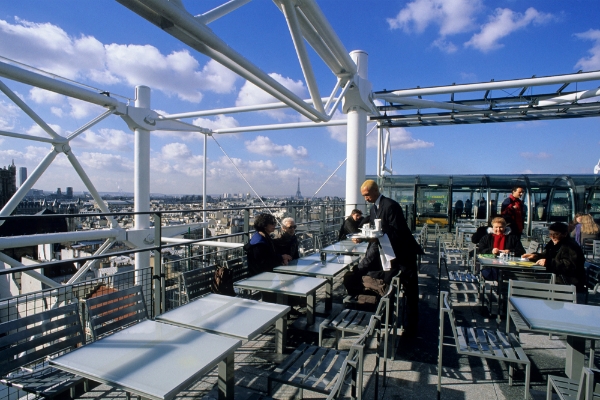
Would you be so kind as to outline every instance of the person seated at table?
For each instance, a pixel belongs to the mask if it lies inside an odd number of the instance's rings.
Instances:
[[[360,232],[361,223],[363,220],[362,211],[358,209],[352,209],[350,217],[346,218],[340,230],[338,238],[339,241],[346,239],[347,235]]]
[[[598,239],[600,230],[593,218],[590,214],[584,214],[579,217],[578,222],[571,233],[571,237],[583,248],[586,241],[590,242]]]
[[[582,250],[575,240],[568,235],[568,226],[560,222],[555,222],[549,226],[549,234],[550,240],[542,253],[533,253],[523,254],[522,257],[536,262],[537,265],[544,266],[547,272],[556,274],[556,283],[571,285],[576,287],[578,303],[587,303],[586,273],[584,265],[585,263],[585,258]]]
[[[281,221],[281,229],[277,236],[273,240],[276,252],[281,255],[287,254],[291,256],[291,259],[297,259],[300,257],[299,252],[299,243],[296,234],[296,230],[297,226],[294,219],[288,216]]]
[[[485,235],[479,241],[477,250],[479,254],[492,254],[496,255],[514,253],[514,257],[519,257],[525,253],[525,250],[519,237],[515,235],[510,235],[510,230],[505,226],[507,225],[506,220],[502,217],[496,217],[491,220],[492,232]],[[496,268],[489,268],[481,271],[482,276],[487,280],[497,280],[498,274]]]
[[[493,232],[492,225],[492,221],[495,217],[499,216],[495,213],[492,213],[492,215],[488,220],[486,225],[483,225],[477,228],[475,233],[471,236],[471,242],[475,244],[478,244],[481,239],[488,234],[494,233]]]
[[[281,255],[276,252],[275,247],[270,235],[274,232],[276,225],[276,220],[274,215],[264,213],[257,216],[254,221],[254,227],[255,231],[249,243],[244,246],[247,255],[249,272],[251,276],[264,272],[272,272],[274,267],[281,265],[286,265],[292,259],[290,255],[286,254]]]
[[[581,224],[581,217],[586,214],[582,213],[576,213],[574,219],[569,223],[568,227],[568,231],[573,237],[572,232],[578,227],[576,226]]]

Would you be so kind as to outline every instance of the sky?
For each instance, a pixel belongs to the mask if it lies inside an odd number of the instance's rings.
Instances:
[[[596,0],[547,1],[488,0],[319,0],[318,4],[347,51],[362,50],[368,53],[368,76],[374,91],[503,80],[600,70],[600,2]],[[110,0],[12,1],[0,0],[0,56],[112,94],[122,101],[134,98],[135,85],[146,85],[152,89],[151,109],[166,114],[274,102],[273,98],[224,67],[182,43],[118,3]],[[392,129],[392,167],[395,174],[518,174],[525,173],[574,174],[591,173],[600,156],[600,120],[592,117],[579,120]],[[207,193],[212,194],[251,192],[246,179],[259,195],[294,195],[300,178],[302,195],[310,198],[346,158],[345,127],[323,127],[220,135],[208,139]],[[256,0],[208,25],[223,41],[302,98],[310,98],[284,17],[271,0]],[[102,192],[134,192],[134,134],[120,117],[111,116],[72,140],[71,147],[96,188]],[[202,194],[203,137],[200,133],[156,132],[151,132],[151,192],[167,194]],[[0,77],[0,79],[63,137],[102,113],[104,109]],[[190,123],[210,129],[306,121],[291,109],[185,119]],[[13,163],[31,173],[50,150],[49,144],[0,136],[0,167]],[[53,191],[71,186],[77,193],[87,189],[61,153],[33,188]],[[42,130],[0,92],[0,131],[43,136]],[[312,63],[322,96],[330,94],[336,78],[317,57]],[[345,196],[345,167],[341,166],[317,195]],[[182,1],[194,16],[223,3],[215,0]],[[375,130],[367,139],[367,175],[376,173]],[[335,118],[346,118],[340,111]],[[244,174],[242,178],[232,163]]]

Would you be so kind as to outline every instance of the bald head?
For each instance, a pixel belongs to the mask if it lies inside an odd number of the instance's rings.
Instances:
[[[364,197],[366,201],[371,203],[375,203],[380,194],[379,189],[377,183],[373,180],[366,180],[361,186],[361,193]]]

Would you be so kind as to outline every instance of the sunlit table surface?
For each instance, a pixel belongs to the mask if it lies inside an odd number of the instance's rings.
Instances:
[[[172,399],[181,391],[192,384],[219,364],[219,378],[224,384],[219,386],[219,399],[233,399],[234,379],[233,373],[234,351],[242,345],[240,340],[154,321],[146,320],[51,360],[51,364],[58,368],[95,381],[106,384],[149,399],[167,400]]]
[[[314,323],[314,314],[316,294],[316,290],[327,283],[326,279],[307,276],[303,276],[271,272],[263,272],[263,273],[235,282],[233,286],[244,289],[256,290],[273,293],[277,294],[277,302],[280,304],[287,304],[287,296],[291,295],[294,296],[306,297],[307,301],[307,321],[310,326]]]
[[[366,254],[368,243],[362,242],[357,244],[349,240],[345,240],[333,244],[326,247],[320,250],[321,253],[329,253],[349,255],[362,255]]]
[[[564,372],[572,379],[579,380],[585,357],[585,341],[579,338],[600,339],[600,307],[575,303],[517,297],[510,297],[509,301],[531,330],[539,332],[563,334],[567,335],[567,360]]]
[[[195,329],[229,336],[245,340],[252,340],[270,326],[276,323],[276,347],[278,352],[282,354],[285,343],[286,314],[291,310],[289,306],[215,294],[209,294],[156,317],[157,321],[169,323],[186,328]]]

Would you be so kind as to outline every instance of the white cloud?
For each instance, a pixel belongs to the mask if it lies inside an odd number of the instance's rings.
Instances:
[[[240,90],[240,91],[236,100],[236,106],[245,106],[272,103],[280,102],[269,94],[248,81],[246,81]],[[301,98],[306,98],[307,94],[306,88],[303,82],[284,77],[276,73],[271,73],[269,76]],[[276,120],[280,121],[292,118],[298,119],[299,118],[296,112],[291,114],[283,109],[278,109],[274,110],[261,111],[265,114]]]
[[[34,124],[25,132],[28,134],[34,136],[49,138],[50,138],[50,135],[38,125]],[[48,124],[54,131],[56,133],[59,135],[62,135],[62,130],[61,126],[54,124]]]
[[[66,97],[60,94],[40,88],[34,87],[29,91],[29,96],[35,103],[40,104],[44,104],[59,105],[65,102]]]
[[[433,147],[434,143],[413,138],[410,132],[403,128],[394,128],[390,130],[390,145],[392,150],[408,150]],[[367,147],[372,148],[377,148],[377,136],[376,132],[374,132],[367,137]],[[385,139],[387,133],[384,131],[383,139]]]
[[[132,151],[133,149],[132,145],[134,140],[134,135],[121,130],[104,128],[96,132],[89,129],[74,139],[73,140],[74,145],[92,149],[101,150],[120,151],[118,152]]]
[[[545,152],[534,153],[530,152],[522,152],[521,151],[520,156],[526,159],[534,159],[532,160],[541,159],[547,159],[552,157],[552,155]]]
[[[239,122],[233,117],[220,114],[213,119],[205,118],[198,118],[194,119],[192,123],[197,126],[213,130],[217,129],[230,128],[234,128],[239,126]]]
[[[456,52],[458,48],[455,44],[442,38],[438,38],[431,44],[435,47],[436,47],[442,51],[449,54]]]
[[[390,29],[401,29],[407,33],[412,32],[421,33],[431,24],[439,25],[439,35],[444,36],[460,33],[472,29],[474,16],[481,7],[481,0],[414,0],[406,5],[397,15],[395,18],[388,18],[387,21]]]
[[[575,34],[576,37],[586,40],[590,40],[594,42],[593,47],[589,50],[590,56],[579,59],[575,67],[587,71],[600,69],[600,30],[596,29],[591,29],[585,32]]]
[[[14,24],[0,19],[0,51],[2,55],[70,79],[87,79],[105,85],[111,85],[122,82],[132,85],[146,85],[170,95],[191,102],[199,102],[202,98],[202,91],[208,90],[218,93],[228,93],[234,90],[237,75],[214,61],[209,61],[203,66],[186,50],[176,51],[164,56],[155,46],[145,45],[103,44],[92,36],[72,37],[60,27],[49,23],[35,23],[16,18]]]
[[[246,148],[249,152],[270,156],[282,156],[289,157],[293,159],[300,159],[308,157],[308,150],[303,146],[299,146],[295,148],[291,144],[279,145],[275,143],[269,138],[265,136],[257,136],[254,140],[245,142]]]
[[[194,177],[202,175],[203,156],[193,154],[186,144],[180,143],[169,143],[161,148],[160,153],[155,154],[151,159],[151,169],[156,172],[170,174],[176,172],[181,173],[189,177]]]
[[[77,157],[81,164],[88,169],[101,171],[104,172],[133,172],[134,168],[134,165],[133,161],[123,156],[117,155],[94,152],[84,152],[82,155]]]
[[[188,159],[192,154],[186,144],[180,143],[171,143],[162,147],[161,152],[162,156],[167,160],[177,160],[183,158]]]
[[[76,119],[80,119],[85,118],[91,115],[98,115],[107,110],[102,107],[91,103],[86,102],[73,98],[68,98],[68,102],[70,106],[70,110],[69,115]]]
[[[14,129],[17,124],[20,109],[13,103],[6,102],[0,99],[0,130],[10,130]]]
[[[483,52],[487,52],[504,46],[499,41],[501,39],[520,29],[524,28],[531,24],[541,25],[548,22],[554,18],[552,14],[540,12],[530,6],[524,14],[518,13],[506,8],[497,8],[492,16],[489,17],[489,22],[481,27],[481,31],[471,37],[469,41],[465,43],[465,47],[472,47]]]

